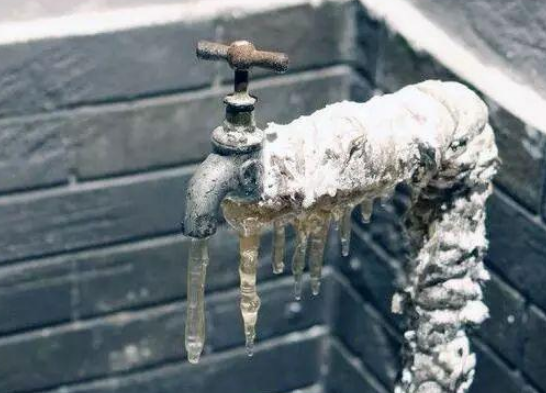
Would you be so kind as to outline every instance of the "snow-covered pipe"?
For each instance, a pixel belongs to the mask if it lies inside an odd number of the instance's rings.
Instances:
[[[428,81],[402,89],[396,93],[374,98],[366,103],[340,102],[298,119],[287,125],[268,124],[260,157],[262,167],[260,196],[258,201],[228,195],[222,205],[225,218],[241,235],[241,306],[248,346],[252,345],[259,306],[255,277],[260,233],[274,223],[275,272],[281,271],[284,239],[283,225],[292,224],[297,229],[296,249],[292,263],[297,297],[308,250],[313,293],[318,293],[327,230],[331,221],[339,222],[343,254],[349,251],[351,210],[360,204],[364,220],[369,219],[373,200],[391,195],[397,185],[404,183],[412,190],[412,204],[405,218],[405,225],[412,250],[412,257],[406,268],[405,287],[393,298],[393,311],[405,314],[409,324],[405,335],[404,358],[405,366],[396,392],[417,393],[462,393],[467,391],[474,374],[475,358],[470,350],[465,328],[480,323],[487,317],[487,307],[483,304],[481,286],[488,276],[483,266],[483,257],[487,247],[484,225],[484,204],[491,191],[491,183],[498,161],[493,132],[487,121],[487,108],[477,95],[462,85],[454,82]]]

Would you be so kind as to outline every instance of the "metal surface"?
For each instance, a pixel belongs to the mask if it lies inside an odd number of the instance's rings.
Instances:
[[[249,79],[249,70],[253,67],[259,67],[273,70],[277,72],[283,72],[287,70],[288,64],[288,57],[282,53],[257,50],[253,44],[247,41],[237,41],[227,45],[205,41],[200,41],[197,45],[196,53],[198,58],[206,60],[225,60],[234,70],[234,92],[224,98],[226,106],[226,119],[223,125],[215,130],[212,137],[215,148],[220,154],[245,154],[259,149],[263,138],[263,132],[256,128],[253,115],[254,105],[257,100],[248,93]]]
[[[279,72],[284,72],[288,69],[289,60],[287,55],[283,53],[257,50],[252,43],[245,41],[236,41],[229,45],[220,44],[207,41],[199,41],[197,45],[197,57],[206,60],[218,60],[225,59],[232,68],[245,70],[255,66],[270,69]]]
[[[185,235],[198,238],[208,237],[216,232],[220,203],[229,192],[248,199],[256,199],[259,194],[261,182],[261,166],[258,158],[263,140],[263,132],[255,126],[253,110],[256,99],[248,93],[250,67],[268,68],[277,72],[285,72],[288,66],[288,58],[285,54],[258,50],[248,41],[236,41],[229,46],[200,40],[196,51],[198,58],[208,60],[225,60],[234,70],[234,92],[225,97],[226,115],[224,122],[213,131],[212,138],[214,150],[200,166],[192,178],[188,188],[183,231]]]

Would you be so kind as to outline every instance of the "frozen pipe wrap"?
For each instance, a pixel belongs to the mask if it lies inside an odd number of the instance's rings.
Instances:
[[[487,245],[484,224],[485,215],[484,204],[491,191],[491,180],[497,168],[497,152],[492,131],[487,121],[487,108],[477,95],[462,85],[454,82],[429,81],[407,87],[396,93],[374,98],[366,103],[339,102],[286,125],[269,124],[262,153],[263,173],[263,190],[260,201],[238,215],[249,216],[254,230],[258,221],[279,221],[284,217],[305,215],[324,204],[341,208],[362,203],[367,206],[375,199],[390,194],[397,184],[406,183],[412,190],[412,204],[406,216],[407,233],[413,251],[404,276],[405,287],[393,298],[393,310],[407,316],[408,328],[405,334],[404,369],[396,391],[407,393],[462,393],[467,391],[474,376],[475,358],[470,349],[465,329],[470,325],[481,323],[487,316],[487,307],[483,304],[481,285],[489,277],[482,264]]]

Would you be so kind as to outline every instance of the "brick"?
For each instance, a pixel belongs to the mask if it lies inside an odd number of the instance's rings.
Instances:
[[[368,371],[364,369],[357,359],[351,357],[347,350],[335,340],[331,340],[329,348],[330,352],[329,357],[329,370],[326,382],[326,388],[328,392],[345,393],[387,393],[387,390],[378,383],[371,375]]]
[[[113,393],[154,392],[158,393],[197,392],[217,393],[230,392],[253,393],[271,391],[288,391],[315,383],[319,377],[319,361],[324,339],[323,332],[314,330],[290,335],[257,345],[254,357],[249,360],[243,348],[208,357],[204,357],[198,365],[177,362],[169,365],[124,376],[115,376],[94,382],[60,388],[47,393]],[[309,393],[321,392],[313,387],[309,389]]]
[[[24,121],[12,120],[0,121],[0,192],[11,191],[40,186],[49,186],[66,182],[70,174],[70,168],[68,164],[66,147],[61,134],[61,130],[59,122],[33,118],[29,118]]]
[[[370,371],[386,386],[392,391],[397,376],[400,370],[400,338],[395,335],[392,328],[388,327],[375,310],[361,299],[345,282],[339,282],[338,291],[331,331],[349,351],[361,360]]]
[[[38,263],[23,269],[0,269],[0,306],[2,310],[2,317],[0,321],[0,333],[5,334],[13,331],[51,323],[69,320],[73,312],[73,308],[71,277],[71,267],[70,263],[58,264],[51,263],[42,264]]]
[[[0,356],[11,361],[0,364],[0,390],[13,392],[40,389],[142,368],[180,359],[184,356],[183,340],[185,304],[179,302],[142,310],[113,314],[104,318],[89,320],[0,339]],[[260,292],[262,299],[261,319],[258,323],[258,342],[272,337],[307,328],[322,321],[321,299],[305,298],[296,314],[290,306],[292,280],[286,279],[278,285],[265,286]],[[207,353],[242,345],[244,338],[238,307],[238,290],[207,298]],[[301,334],[301,340],[307,335]]]
[[[499,151],[499,156],[502,162],[495,180],[505,191],[530,210],[536,213],[540,210],[542,188],[546,174],[544,170],[546,151],[546,135],[539,131],[532,128],[490,100],[487,100],[490,116],[490,122],[495,132],[496,141]]]
[[[380,48],[375,76],[375,81],[378,88],[384,91],[393,92],[398,90],[408,85],[424,81],[429,79],[452,80],[458,79],[449,71],[432,59],[429,54],[414,51],[403,37],[397,34],[392,32],[383,26],[383,31],[380,40]]]
[[[352,2],[352,6],[356,8],[350,18],[349,31],[352,31],[352,46],[349,52],[353,53],[352,62],[353,67],[367,79],[375,83],[375,77],[377,73],[378,61],[382,48],[381,48],[384,29],[381,22],[371,17],[366,11],[362,5],[357,2]]]
[[[195,44],[199,39],[229,41],[229,37],[251,39],[265,49],[283,51],[291,55],[291,70],[305,69],[338,63],[345,55],[338,42],[345,40],[345,4],[326,2],[318,6],[306,4],[247,14],[228,13],[224,16],[207,20],[179,22],[85,36],[48,39],[3,46],[0,50],[0,57],[7,60],[0,65],[0,117],[50,111],[59,108],[94,102],[110,102],[198,87],[211,84],[215,78],[217,68],[214,64],[197,60],[195,56]],[[217,37],[217,31],[223,31],[223,37]],[[223,66],[224,72],[229,75],[228,66]]]
[[[514,365],[520,365],[521,357],[522,330],[525,302],[521,295],[515,290],[499,279],[496,275],[492,275],[492,279],[485,284],[484,292],[485,302],[489,308],[490,314],[490,318],[484,322],[477,331],[478,335],[487,343],[499,352]]]
[[[9,116],[48,111],[81,103],[129,98],[152,93],[205,85],[213,79],[215,72],[213,64],[199,64],[194,55],[194,46],[197,39],[214,39],[214,22],[210,20],[197,23],[180,23],[139,28],[124,31],[84,36],[42,40],[5,46],[0,49],[1,58],[11,58],[10,62],[1,64],[0,74],[0,116]],[[143,47],[146,53],[143,57]]]
[[[474,341],[473,346],[477,356],[477,365],[475,378],[473,384],[470,389],[469,393],[487,393],[491,392],[514,393],[521,393],[524,386],[523,382],[515,375],[508,368],[497,356],[486,347]]]
[[[18,264],[0,269],[0,307],[5,317],[0,320],[0,333],[4,333],[81,318],[85,318],[135,307],[141,307],[184,298],[186,294],[186,259],[188,255],[188,240],[181,236],[172,236],[70,254]],[[216,236],[209,240],[209,254],[211,262],[207,270],[207,291],[226,289],[238,285],[238,243],[236,234],[226,228],[220,228]],[[261,255],[258,274],[260,281],[272,278],[271,259],[271,237],[268,233],[263,239],[260,251]],[[287,254],[291,256],[292,242],[287,244]]]
[[[89,184],[28,194],[24,197],[11,196],[0,199],[0,218],[7,226],[0,241],[0,246],[3,250],[0,263],[19,259],[69,251],[155,235],[178,232],[184,209],[186,185],[190,174],[187,169],[177,169],[150,174],[143,174],[122,179],[96,182]]]
[[[523,371],[542,390],[546,390],[546,357],[544,356],[546,352],[546,341],[544,338],[544,333],[546,330],[546,314],[533,306],[529,308],[528,320],[523,327],[524,334],[523,349]]]
[[[503,278],[525,295],[542,307],[546,307],[546,292],[542,289],[546,278],[546,229],[519,206],[504,195],[497,191],[489,200],[487,210],[487,228],[490,244],[487,258],[489,266],[495,271],[500,272]]]
[[[39,389],[88,378],[98,377],[105,374],[124,371],[180,357],[182,353],[183,316],[181,307],[169,305],[156,310],[130,314],[130,313],[115,315],[103,320],[65,326],[51,330],[45,329],[33,332],[27,335],[11,337],[0,340],[0,352],[5,359],[11,359],[0,366],[1,386],[2,391],[16,392]]]

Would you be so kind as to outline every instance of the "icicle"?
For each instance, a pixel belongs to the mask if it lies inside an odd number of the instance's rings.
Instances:
[[[204,298],[206,269],[208,262],[208,254],[207,239],[200,239],[194,238],[191,242],[188,266],[187,281],[187,307],[185,331],[185,345],[189,362],[194,364],[198,362],[204,346],[205,336],[205,321]]]
[[[273,237],[273,251],[272,260],[273,270],[274,274],[279,274],[283,273],[284,269],[284,263],[285,241],[285,229],[283,224],[279,222],[274,222]]]
[[[394,193],[394,188],[390,188],[388,189],[387,189],[379,199],[380,199],[380,204],[382,208],[386,208]]]
[[[368,223],[370,222],[373,211],[373,200],[371,199],[365,199],[365,200],[361,202],[360,207],[361,217],[361,221],[364,223]]]
[[[345,257],[349,255],[351,235],[351,221],[352,205],[344,210],[342,216],[339,230],[339,234],[341,246],[341,254]]]
[[[294,294],[296,300],[300,300],[302,291],[302,278],[305,265],[307,242],[308,237],[306,232],[305,223],[301,221],[296,221],[296,228],[297,232],[296,239],[297,242],[292,261],[292,271],[294,278]]]
[[[309,243],[309,266],[311,281],[311,287],[313,295],[319,295],[320,287],[321,274],[323,262],[325,246],[327,241],[329,226],[329,214],[325,214],[316,216],[316,222],[314,221]]]
[[[260,307],[260,301],[256,289],[256,278],[258,261],[259,239],[259,234],[252,234],[247,236],[244,235],[240,236],[240,265],[239,269],[241,298],[240,305],[244,326],[247,352],[250,357],[253,353],[253,347],[256,334],[256,326],[258,315],[258,311]]]

